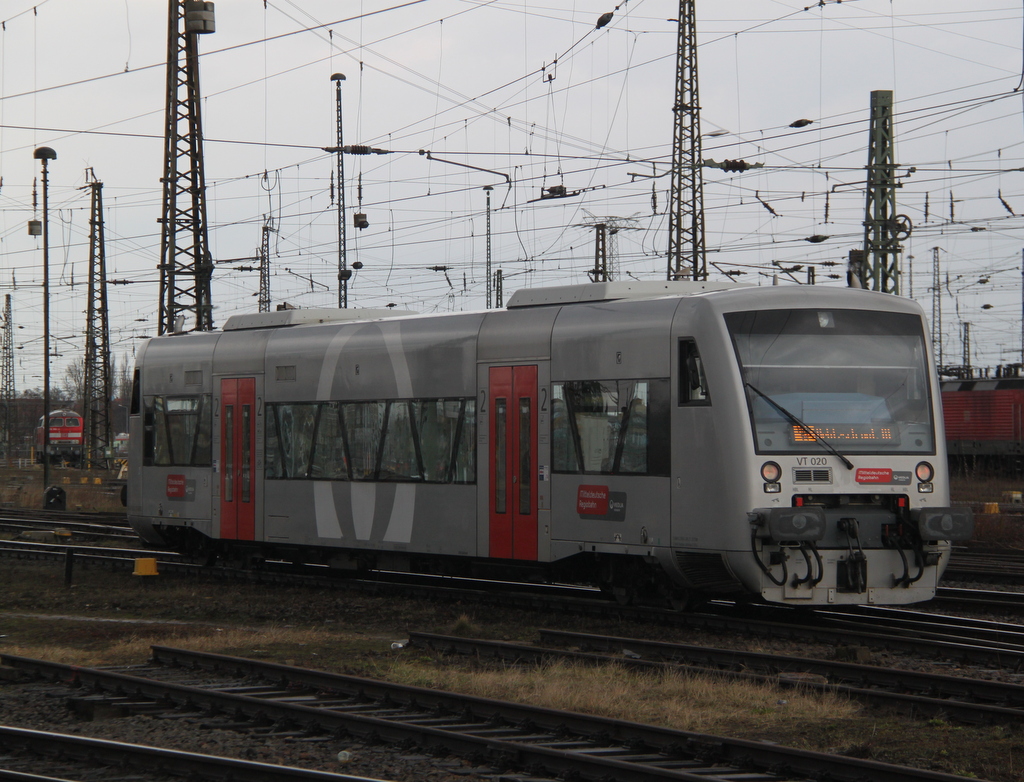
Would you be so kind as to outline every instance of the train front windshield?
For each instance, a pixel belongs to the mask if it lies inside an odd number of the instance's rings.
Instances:
[[[802,309],[737,312],[724,315],[741,369],[758,454],[822,453],[821,438],[843,454],[874,453],[926,454],[935,452],[934,429],[929,388],[927,353],[921,318],[910,314],[871,311]]]

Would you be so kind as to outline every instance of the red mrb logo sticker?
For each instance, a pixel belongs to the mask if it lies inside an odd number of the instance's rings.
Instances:
[[[167,476],[165,493],[168,500],[195,500],[195,479],[187,479],[185,475],[175,474],[171,474]]]
[[[589,485],[582,485],[578,487],[577,502],[577,512],[581,515],[593,515],[602,516],[607,514],[609,494],[607,486]]]
[[[621,521],[625,520],[626,502],[626,494],[622,492],[615,492],[609,491],[609,487],[601,485],[579,485],[577,493],[577,512],[580,517],[586,519],[596,519],[616,521]]]
[[[889,468],[857,468],[855,476],[856,483],[866,484],[909,485],[911,481],[911,473],[908,471],[895,471]]]

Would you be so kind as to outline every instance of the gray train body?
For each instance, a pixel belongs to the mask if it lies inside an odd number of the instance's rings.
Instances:
[[[678,605],[700,595],[748,595],[788,604],[901,604],[930,599],[949,556],[950,541],[971,536],[971,511],[949,506],[940,399],[919,306],[902,298],[856,290],[679,282],[599,284],[519,291],[504,310],[427,316],[368,310],[297,310],[230,317],[222,331],[166,335],[149,340],[138,353],[130,423],[128,512],[131,523],[145,540],[209,558],[311,561],[354,570],[374,568],[592,581],[628,600],[660,595]]]

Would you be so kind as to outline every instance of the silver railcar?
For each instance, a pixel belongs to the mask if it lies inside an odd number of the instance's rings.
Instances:
[[[209,558],[311,561],[354,570],[377,568],[595,582],[625,601],[658,596],[679,605],[704,595],[751,595],[771,602],[803,605],[908,603],[931,599],[954,541],[971,537],[971,510],[950,506],[940,400],[920,307],[907,299],[860,290],[686,282],[616,283],[520,290],[503,310],[428,316],[372,310],[290,310],[229,318],[222,331],[165,335],[148,341],[138,353],[130,420],[128,513],[133,526],[146,541]]]

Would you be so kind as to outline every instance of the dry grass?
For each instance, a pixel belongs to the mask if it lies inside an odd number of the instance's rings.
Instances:
[[[99,512],[125,512],[120,500],[120,486],[109,483],[117,474],[113,471],[85,471],[52,467],[49,476],[49,483],[66,490],[66,509]],[[38,467],[15,470],[0,470],[0,505],[23,508],[43,508],[42,468]]]
[[[336,632],[285,627],[252,629],[185,626],[177,629],[160,623],[149,630],[138,630],[94,649],[82,649],[80,645],[63,645],[59,643],[37,643],[2,645],[2,653],[48,660],[54,662],[90,666],[136,664],[148,658],[152,645],[176,646],[196,651],[255,657],[269,657],[288,656],[288,650],[302,650],[307,647],[314,657],[317,649],[337,645],[343,641]],[[65,623],[69,620],[56,620]]]
[[[510,667],[488,671],[442,668],[419,660],[400,657],[380,673],[389,680],[424,687],[621,719],[689,731],[717,733],[757,730],[776,723],[780,718],[810,723],[855,717],[861,707],[845,698],[832,695],[825,696],[764,684],[729,680],[711,676],[691,675],[674,671],[640,672],[616,665],[595,667],[559,661],[542,667]]]

